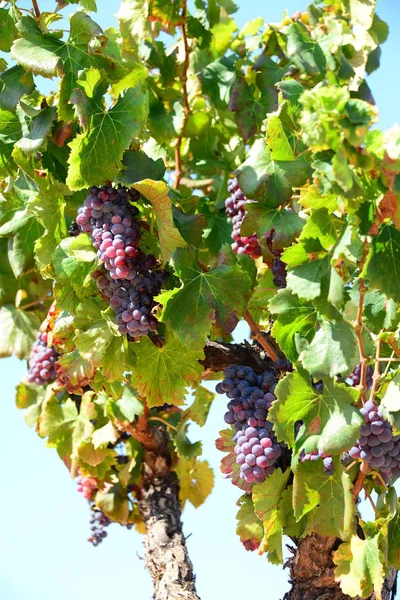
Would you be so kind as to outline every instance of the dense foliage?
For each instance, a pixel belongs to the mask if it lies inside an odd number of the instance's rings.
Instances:
[[[25,419],[57,452],[93,509],[91,542],[98,545],[110,520],[145,532],[140,505],[147,449],[154,451],[154,430],[168,434],[169,465],[179,479],[181,504],[201,505],[213,488],[213,472],[201,457],[202,441],[192,443],[186,435],[191,421],[204,426],[214,395],[200,384],[214,371],[221,380],[217,392],[228,393],[227,429],[221,432],[216,446],[226,453],[221,470],[245,492],[239,501],[237,533],[246,548],[266,552],[273,563],[282,562],[282,534],[299,539],[310,533],[341,538],[334,556],[335,576],[345,594],[366,597],[379,592],[390,567],[400,568],[400,511],[393,483],[400,474],[400,316],[400,128],[382,132],[375,127],[379,115],[365,77],[379,67],[380,49],[389,27],[375,14],[375,0],[317,0],[306,10],[271,26],[260,17],[237,29],[233,0],[195,0],[195,12],[189,12],[185,0],[123,0],[118,15],[120,29],[102,29],[95,23],[96,0],[82,0],[65,21],[64,10],[79,2],[65,1],[53,12],[42,12],[35,1],[31,11],[17,2],[1,3],[0,76],[0,355],[29,359],[29,373],[17,390],[17,406],[25,411]],[[208,358],[207,347],[217,340],[227,347],[238,321],[248,321],[262,360],[257,367],[238,361],[223,374]],[[362,489],[373,504],[375,521],[364,521],[356,501]],[[188,387],[193,393],[186,407]]]

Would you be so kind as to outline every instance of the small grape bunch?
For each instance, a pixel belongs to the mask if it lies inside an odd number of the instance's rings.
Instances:
[[[96,508],[94,504],[91,504],[91,510],[90,525],[91,533],[87,541],[95,547],[99,545],[107,536],[107,531],[104,530],[110,525],[112,521],[100,510]]]
[[[77,479],[77,491],[83,495],[87,500],[91,500],[95,492],[98,488],[96,479],[79,475]]]
[[[55,380],[56,378],[55,364],[57,360],[58,355],[54,348],[47,345],[48,339],[47,333],[38,332],[28,361],[29,367],[27,377],[29,383],[34,383],[38,385],[45,385]]]
[[[226,212],[229,221],[232,223],[233,229],[231,236],[234,241],[232,244],[233,251],[238,254],[247,254],[255,259],[261,256],[262,252],[256,233],[249,236],[241,236],[241,228],[247,212],[245,207],[250,202],[246,197],[240,188],[236,177],[228,182],[228,192],[231,194],[225,202]]]

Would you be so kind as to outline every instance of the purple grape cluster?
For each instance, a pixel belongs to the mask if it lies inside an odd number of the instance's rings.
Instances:
[[[361,363],[354,368],[352,372],[346,380],[349,385],[355,387],[360,385],[361,371]],[[372,387],[373,379],[373,368],[369,365],[366,372],[366,384],[369,389]]]
[[[272,425],[267,419],[269,407],[276,398],[273,392],[277,382],[277,377],[273,370],[268,370],[262,375],[256,375],[250,367],[232,365],[224,370],[224,380],[217,384],[216,389],[217,393],[227,395],[230,400],[227,406],[228,410],[224,417],[226,423],[233,426],[235,431],[233,439],[236,443],[234,451],[236,455],[236,461],[240,468],[240,478],[247,483],[260,483],[274,471],[274,466],[281,454],[281,447],[278,443],[272,431]]]
[[[280,259],[283,250],[274,248],[273,241],[275,234],[275,230],[272,229],[267,235],[266,238],[267,246],[271,255],[273,256],[272,268],[273,280],[274,285],[280,289],[286,288],[286,276],[287,278],[286,264]]]
[[[95,508],[94,503],[91,503],[91,515],[90,520],[91,528],[91,532],[90,536],[87,540],[94,546],[98,546],[107,536],[107,531],[104,529],[109,526],[112,521],[100,510]]]
[[[81,231],[90,233],[91,241],[97,250],[97,254],[106,269],[106,274],[96,274],[96,283],[102,295],[108,298],[111,306],[116,313],[116,320],[121,334],[127,334],[132,338],[143,336],[156,329],[158,322],[152,311],[157,305],[153,297],[160,292],[166,278],[165,273],[156,269],[157,262],[154,256],[143,253],[139,248],[140,232],[140,225],[137,217],[140,211],[130,203],[141,195],[135,190],[122,187],[115,188],[110,185],[99,187],[92,187],[82,207],[78,209],[77,223]]]
[[[233,240],[232,248],[235,253],[242,254],[249,254],[254,260],[262,255],[262,251],[255,233],[247,237],[241,236],[241,229],[243,221],[246,215],[246,211],[245,206],[250,202],[246,197],[240,188],[236,177],[228,182],[228,191],[231,195],[225,202],[226,212],[228,219],[232,222],[233,230],[231,236]]]
[[[55,364],[57,360],[58,355],[53,347],[48,347],[47,342],[47,333],[38,332],[36,341],[34,343],[29,359],[29,367],[27,377],[29,383],[34,383],[38,385],[45,385],[55,380],[56,378]]]
[[[384,419],[381,407],[374,400],[368,400],[361,410],[365,422],[360,431],[360,437],[356,444],[349,452],[350,457],[355,460],[360,459],[368,464],[372,468],[379,471],[386,482],[389,480],[390,476],[400,477],[400,436],[393,436],[392,428],[389,422]]]
[[[303,449],[300,455],[300,462],[323,460],[323,466],[324,470],[327,475],[332,475],[334,472],[334,465],[332,456],[320,450],[311,451],[306,453]]]

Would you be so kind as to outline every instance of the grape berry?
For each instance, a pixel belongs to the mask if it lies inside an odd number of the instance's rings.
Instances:
[[[101,543],[103,539],[107,537],[107,531],[104,529],[109,526],[112,521],[100,510],[95,507],[94,503],[91,503],[91,510],[90,525],[91,533],[87,541],[91,543],[95,547]]]
[[[55,380],[56,378],[55,364],[58,355],[53,347],[48,347],[47,342],[47,333],[38,332],[36,341],[35,341],[29,358],[28,381],[30,383],[34,383],[38,385],[45,385]]]
[[[323,451],[319,450],[312,451],[307,453],[303,450],[300,455],[300,462],[311,461],[316,461],[322,459],[323,463],[324,472],[328,475],[332,475],[334,471],[334,465],[333,461],[332,456],[327,454]]]
[[[216,391],[220,394],[225,394],[229,397],[228,408],[224,418],[226,424],[233,425],[235,432],[232,440],[236,442],[234,451],[236,455],[236,461],[240,468],[240,478],[249,484],[263,482],[268,475],[273,473],[275,464],[281,454],[282,449],[275,437],[272,430],[272,425],[267,419],[269,407],[276,398],[273,392],[277,382],[277,377],[274,371],[268,370],[262,375],[256,375],[250,367],[232,365],[224,370],[224,380],[216,385]]]

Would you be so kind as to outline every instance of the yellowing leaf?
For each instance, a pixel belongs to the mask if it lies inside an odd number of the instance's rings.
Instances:
[[[187,460],[180,457],[178,465],[175,470],[179,478],[180,486],[180,491],[179,496],[183,507],[188,499],[197,509],[206,499],[211,492],[214,484],[214,476],[213,471],[207,461],[201,461],[197,459]]]
[[[367,537],[364,541],[354,534],[348,543],[343,543],[334,554],[334,561],[337,566],[335,570],[335,578],[340,584],[343,592],[353,597],[358,596],[365,599],[375,592],[377,600],[381,600],[382,597],[381,592],[385,577],[384,562],[384,558],[380,548],[380,532],[372,537]]]
[[[168,188],[165,182],[161,181],[154,181],[148,179],[135,183],[133,187],[149,200],[155,212],[162,255],[165,262],[168,260],[173,252],[179,247],[185,247],[186,243],[173,223],[172,208],[172,204],[168,194]]]

